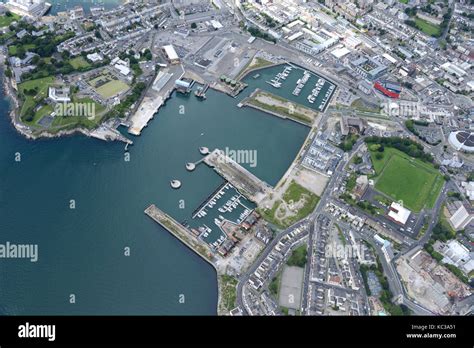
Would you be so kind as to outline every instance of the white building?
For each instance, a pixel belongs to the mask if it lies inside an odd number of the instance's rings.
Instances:
[[[405,208],[400,204],[399,203],[393,202],[390,207],[388,215],[389,218],[395,222],[401,224],[401,225],[405,225],[411,213],[411,211]]]
[[[177,53],[172,45],[166,45],[162,47],[167,58],[171,64],[175,64],[179,63],[179,57]]]
[[[436,251],[437,251],[444,256],[442,262],[445,263],[454,265],[458,268],[464,273],[468,275],[474,268],[474,261],[471,254],[468,249],[457,240],[452,240],[446,243],[442,243],[438,241],[434,246]]]
[[[94,63],[98,62],[103,60],[103,57],[98,53],[94,53],[92,54],[88,54],[87,57],[88,60]]]
[[[48,93],[48,97],[54,102],[59,103],[67,103],[71,101],[70,95],[70,91],[69,87],[60,87],[62,88],[50,86],[49,89]]]
[[[469,181],[471,182],[462,182],[461,184],[464,189],[465,189],[467,197],[470,199],[468,200],[474,201],[474,181]]]
[[[45,2],[45,0],[9,0],[6,4],[7,8],[12,12],[20,15],[25,16],[35,17],[43,15],[51,6],[51,4]]]
[[[474,218],[474,214],[468,211],[468,210],[464,204],[461,204],[457,211],[453,214],[449,220],[450,223],[452,227],[456,230],[461,230],[465,228]]]

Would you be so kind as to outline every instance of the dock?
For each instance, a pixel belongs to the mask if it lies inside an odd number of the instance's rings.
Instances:
[[[171,95],[175,89],[175,80],[181,78],[184,74],[184,69],[181,65],[167,68],[162,71],[158,72],[154,82],[148,89],[142,101],[134,114],[126,121],[129,126],[128,133],[136,136],[140,135],[142,131],[154,117],[159,110],[171,96]]]
[[[225,154],[222,150],[216,149],[204,158],[204,162],[213,169],[226,180],[232,184],[235,188],[250,200],[257,204],[259,203],[273,190],[271,186],[257,177]]]
[[[144,210],[145,214],[159,224],[178,239],[184,244],[217,269],[217,263],[214,254],[208,245],[194,236],[190,230],[181,224],[152,204]]]
[[[204,99],[206,99],[206,93],[209,88],[209,84],[205,84],[204,86],[198,88],[195,93],[196,97]]]
[[[228,183],[226,182],[225,182],[221,184],[220,185],[194,210],[192,214],[192,218],[194,219],[199,212],[208,204],[210,200],[214,198],[217,194],[219,192],[223,189],[225,188]]]

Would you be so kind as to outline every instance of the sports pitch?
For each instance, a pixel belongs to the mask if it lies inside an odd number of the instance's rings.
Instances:
[[[96,91],[103,99],[107,99],[126,91],[130,88],[128,85],[122,81],[118,80],[109,74],[100,75],[100,76],[89,81],[89,85],[93,87]]]
[[[384,154],[384,158],[380,160],[376,160],[373,152],[371,152],[372,157],[377,173],[375,189],[389,196],[397,201],[403,201],[403,205],[412,211],[419,212],[425,205],[429,208],[433,207],[443,185],[444,179],[440,174],[432,165],[410,157],[402,152],[392,148],[385,148]]]

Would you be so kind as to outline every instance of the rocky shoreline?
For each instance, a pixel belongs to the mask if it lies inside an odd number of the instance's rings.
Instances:
[[[19,116],[18,114],[20,107],[20,103],[16,93],[9,78],[8,78],[3,74],[2,78],[3,80],[3,88],[5,95],[10,101],[10,110],[9,114],[11,122],[14,127],[20,134],[28,139],[33,140],[44,138],[57,138],[65,136],[69,136],[78,133],[91,137],[91,132],[86,129],[80,128],[69,130],[59,131],[58,133],[54,133],[42,132],[38,134],[33,134],[31,130],[26,126],[17,120]]]
[[[10,109],[9,114],[10,120],[17,132],[29,140],[48,139],[59,138],[67,136],[71,136],[77,134],[81,134],[88,137],[108,141],[118,140],[129,144],[133,144],[133,142],[120,135],[118,131],[110,129],[113,134],[110,138],[111,133],[106,131],[101,132],[99,127],[96,129],[91,130],[83,128],[77,128],[69,130],[62,130],[55,133],[51,133],[47,131],[42,131],[35,135],[30,128],[19,121],[20,102],[11,82],[11,79],[6,77],[2,71],[2,73],[3,89],[5,96],[9,99]]]

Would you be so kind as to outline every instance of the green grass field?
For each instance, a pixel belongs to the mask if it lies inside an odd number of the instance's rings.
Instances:
[[[79,56],[69,61],[69,62],[74,69],[87,68],[91,66],[82,56]]]
[[[9,46],[8,49],[9,55],[14,56],[17,54],[18,50],[18,46],[12,45],[13,46]],[[23,46],[24,50],[27,51],[34,49],[36,46],[33,44],[28,44]]]
[[[95,111],[95,116],[92,120],[86,117],[63,116],[65,117],[56,116],[53,122],[52,126],[58,128],[65,127],[69,128],[73,127],[82,126],[89,129],[92,129],[98,126],[101,122],[106,112],[106,108],[102,105],[89,98],[84,98],[82,99],[74,100],[75,103],[93,103]]]
[[[440,173],[431,165],[410,157],[402,152],[392,148],[385,148],[384,157],[378,161],[375,157],[375,152],[371,152],[374,168],[377,174],[375,188],[379,191],[391,197],[396,201],[402,200],[405,207],[418,213],[426,204],[431,209],[434,205],[445,180]]]
[[[0,28],[6,27],[10,25],[12,22],[17,21],[21,18],[20,16],[12,13],[11,16],[5,16],[7,15],[1,16],[0,17]]]
[[[441,28],[438,26],[430,23],[423,19],[417,17],[416,19],[415,17],[415,21],[417,28],[426,34],[432,36],[439,36],[441,32]]]
[[[94,88],[96,92],[100,94],[102,98],[107,99],[127,90],[130,88],[127,84],[122,81],[115,79],[112,75],[108,74],[104,74],[97,77],[89,81],[88,84]]]
[[[27,81],[20,84],[18,86],[20,93],[23,94],[25,90],[29,90],[37,88],[38,90],[37,94],[34,96],[25,95],[25,100],[21,108],[20,115],[23,116],[26,110],[31,107],[35,107],[39,101],[47,96],[49,84],[50,85],[53,83],[54,79],[53,77],[47,77],[45,78]]]
[[[259,211],[267,221],[281,228],[285,228],[288,227],[307,216],[314,210],[320,199],[320,197],[293,181],[287,189],[282,198],[286,203],[297,202],[304,197],[306,201],[304,205],[293,215],[287,217],[281,220],[275,215],[279,206],[283,203],[281,200],[276,201],[271,209],[259,209]]]
[[[105,99],[109,98],[116,95],[129,89],[129,86],[125,83],[119,80],[114,80],[109,82],[98,88],[97,87],[97,92]]]

